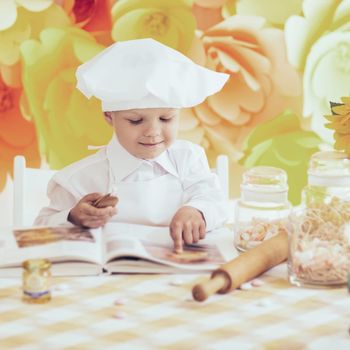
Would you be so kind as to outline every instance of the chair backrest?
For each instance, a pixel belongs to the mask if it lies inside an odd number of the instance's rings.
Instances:
[[[221,186],[225,195],[225,199],[229,200],[229,163],[228,156],[222,154],[222,155],[217,156],[216,161],[216,165],[215,169],[213,169],[217,174],[218,175]]]
[[[13,189],[14,193],[13,202],[13,227],[23,227],[32,225],[41,208],[47,205],[49,201],[47,195],[47,186],[50,179],[51,179],[55,172],[55,170],[27,168],[26,165],[26,161],[24,157],[19,155],[14,158],[14,184]]]

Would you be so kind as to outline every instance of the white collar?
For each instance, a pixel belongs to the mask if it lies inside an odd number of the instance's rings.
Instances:
[[[106,148],[106,154],[113,174],[116,180],[120,181],[140,167],[144,160],[136,157],[131,154],[120,144],[115,134],[113,136]],[[157,157],[149,160],[155,162],[165,169],[169,173],[179,178],[179,174],[169,156],[169,148],[163,152]]]

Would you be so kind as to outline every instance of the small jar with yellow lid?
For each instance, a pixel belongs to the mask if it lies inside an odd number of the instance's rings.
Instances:
[[[50,288],[51,278],[51,274],[50,270],[51,264],[47,259],[31,259],[23,262],[22,267],[23,265],[23,295],[22,300],[28,303],[45,303],[51,300],[51,293]]]

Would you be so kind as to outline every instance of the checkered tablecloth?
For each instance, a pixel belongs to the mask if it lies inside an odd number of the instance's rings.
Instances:
[[[246,290],[237,290],[225,295],[216,295],[201,303],[194,301],[191,295],[191,289],[194,284],[207,276],[205,275],[124,275],[54,279],[53,300],[43,305],[24,304],[21,300],[21,281],[17,279],[0,279],[0,349],[36,350],[45,349],[136,349],[181,349],[298,349],[350,349],[350,296],[347,289],[308,289],[293,287],[287,281],[285,264],[265,273],[261,278],[265,283],[261,286]]]

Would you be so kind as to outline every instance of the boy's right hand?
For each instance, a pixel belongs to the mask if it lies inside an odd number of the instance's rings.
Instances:
[[[103,208],[98,208],[94,207],[93,203],[103,195],[100,193],[92,193],[83,197],[70,211],[68,217],[68,221],[76,225],[84,227],[93,228],[97,228],[102,226],[108,222],[110,218],[116,214],[117,210],[115,206],[110,206]]]

